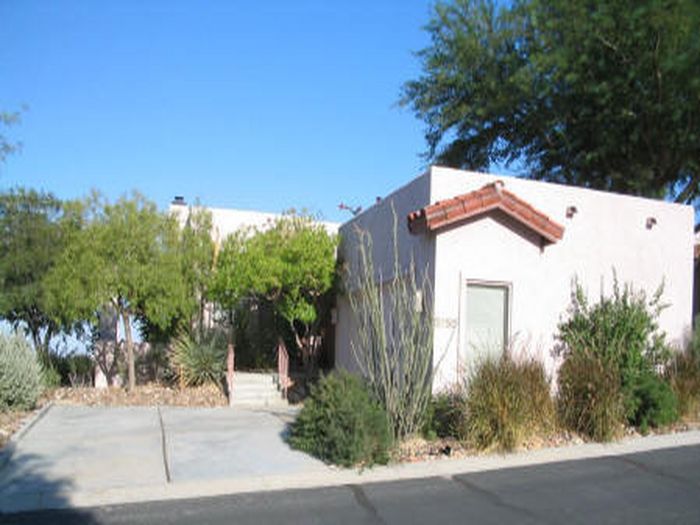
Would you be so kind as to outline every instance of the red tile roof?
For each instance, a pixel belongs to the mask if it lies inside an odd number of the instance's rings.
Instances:
[[[408,215],[408,226],[410,231],[415,234],[434,231],[439,229],[494,210],[500,210],[552,243],[556,242],[563,237],[564,227],[555,222],[546,215],[512,193],[504,189],[502,181],[498,181],[486,185],[478,190],[429,205],[416,211],[412,212]]]

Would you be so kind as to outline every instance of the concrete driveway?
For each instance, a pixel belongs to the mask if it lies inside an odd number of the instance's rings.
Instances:
[[[319,461],[289,448],[283,438],[286,424],[294,418],[293,411],[258,411],[224,408],[126,407],[120,408],[53,406],[14,444],[15,448],[8,462],[0,471],[0,512],[26,509],[60,507],[74,494],[100,494],[122,489],[148,491],[158,487],[243,478],[320,472],[329,468]]]

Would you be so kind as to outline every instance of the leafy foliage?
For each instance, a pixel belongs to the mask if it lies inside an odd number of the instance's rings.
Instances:
[[[21,144],[17,142],[12,142],[5,134],[0,132],[0,165],[4,162],[8,156],[16,152],[21,148]],[[0,126],[8,127],[18,123],[20,119],[20,112],[12,112],[0,111]]]
[[[227,348],[225,334],[218,331],[208,331],[198,341],[185,333],[175,340],[170,357],[171,367],[176,377],[182,386],[197,386],[205,384],[214,384],[221,387],[226,370],[225,366]]]
[[[650,425],[665,424],[674,417],[673,397],[669,387],[655,374],[656,365],[665,362],[670,354],[664,335],[658,328],[658,316],[663,306],[661,302],[662,287],[649,300],[643,292],[635,292],[629,283],[621,288],[615,277],[612,296],[601,296],[599,303],[590,306],[582,288],[576,284],[568,319],[559,324],[559,337],[564,345],[561,350],[565,359],[560,375],[560,399],[566,424],[598,440],[609,440],[616,434],[618,425],[618,395],[622,398],[623,414],[631,425]]]
[[[190,208],[180,233],[179,248],[181,269],[187,298],[191,304],[189,309],[194,313],[191,324],[201,335],[204,331],[204,312],[214,271],[215,253],[215,245],[212,239],[212,217],[211,212],[204,208],[196,206]]]
[[[154,325],[163,328],[169,326],[174,317],[181,316],[187,309],[187,300],[178,251],[178,229],[173,219],[158,212],[155,204],[135,193],[132,198],[122,198],[113,204],[102,202],[96,196],[88,209],[92,215],[83,229],[73,237],[61,256],[51,276],[54,300],[61,306],[57,308],[71,319],[94,319],[98,310],[109,303],[114,308],[125,326],[129,385],[130,390],[135,386],[135,364],[132,341],[131,324],[134,319],[142,318]]]
[[[302,355],[311,362],[315,356],[319,325],[322,310],[334,283],[336,238],[328,234],[322,225],[315,223],[311,217],[291,214],[278,219],[267,229],[259,231],[241,231],[227,238],[218,257],[216,275],[212,287],[212,295],[224,309],[235,310],[243,298],[261,298],[271,303],[277,315],[286,322]]]
[[[563,426],[597,441],[610,441],[620,433],[625,417],[625,398],[622,394],[618,371],[610,367],[594,352],[583,350],[569,354],[559,369],[558,409]]]
[[[462,434],[466,427],[464,421],[466,416],[465,401],[466,396],[463,388],[459,387],[445,392],[441,392],[433,396],[427,408],[422,433],[427,439],[455,437],[461,440],[466,440],[467,436]]]
[[[700,40],[696,39],[700,18],[700,4],[693,0],[604,0],[592,3],[563,0],[523,0],[505,4],[492,0],[455,0],[437,2],[427,28],[432,43],[419,53],[423,71],[421,77],[405,84],[401,101],[427,124],[428,158],[439,163],[472,169],[486,169],[490,163],[517,163],[534,178],[658,198],[673,193],[679,202],[691,202],[700,191],[699,141],[700,133]]]
[[[56,314],[47,298],[46,277],[62,251],[65,237],[60,222],[62,214],[62,203],[51,194],[18,188],[0,194],[0,289],[0,316],[16,328],[25,327],[31,335],[37,352],[47,354],[50,338],[60,329]]]
[[[320,380],[318,384],[313,386],[309,397],[291,428],[290,443],[293,447],[311,454],[327,462],[347,467],[351,467],[360,464],[367,466],[377,463],[383,464],[388,461],[392,440],[386,414],[381,407],[371,396],[367,388],[360,379],[345,372],[334,372]]]
[[[507,451],[515,449],[527,439],[538,432],[551,429],[554,419],[554,405],[550,395],[549,381],[542,364],[536,360],[516,361],[506,354],[499,360],[487,360],[477,365],[473,375],[469,380],[465,405],[466,413],[465,422],[467,428],[459,432],[480,449],[496,448]]]
[[[635,382],[631,387],[631,394],[632,406],[628,408],[628,419],[644,433],[650,427],[657,427],[671,424],[678,419],[678,400],[670,385],[652,371],[637,378]]]
[[[91,386],[92,382],[95,363],[90,355],[73,352],[62,355],[52,354],[51,359],[51,369],[57,376],[58,384],[54,386],[69,386],[73,387],[84,386]]]
[[[665,334],[658,329],[658,317],[664,306],[661,302],[663,287],[660,287],[650,300],[643,291],[635,291],[629,283],[621,287],[614,276],[612,295],[607,297],[601,295],[599,303],[591,305],[579,283],[575,285],[568,319],[560,323],[558,336],[564,345],[561,351],[565,356],[582,351],[589,351],[599,357],[604,365],[611,367],[617,372],[623,389],[632,384],[637,378],[651,370],[655,364],[663,362],[668,356],[668,349],[665,339]]]
[[[33,408],[42,390],[42,370],[35,353],[24,338],[18,334],[7,335],[0,332],[0,410],[15,409],[24,410]]]

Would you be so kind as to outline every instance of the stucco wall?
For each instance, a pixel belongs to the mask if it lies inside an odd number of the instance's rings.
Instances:
[[[435,240],[431,237],[410,235],[406,226],[406,217],[408,213],[426,205],[430,198],[430,178],[429,173],[415,179],[341,226],[339,233],[340,237],[339,256],[350,275],[356,275],[359,270],[358,231],[368,232],[372,239],[372,258],[377,282],[385,282],[394,276],[394,217],[396,217],[396,244],[398,248],[401,271],[405,271],[413,259],[417,271],[427,271],[432,288],[434,269]],[[344,292],[338,296],[337,309],[335,363],[337,367],[353,371],[358,370],[351,346],[357,331],[347,295],[353,292],[353,284],[351,279]]]
[[[222,241],[238,230],[245,228],[256,230],[265,230],[271,226],[284,215],[281,214],[224,208],[216,208],[193,206],[194,209],[205,209],[211,213],[212,221],[212,239],[218,242]],[[175,217],[182,228],[189,217],[191,207],[184,204],[170,204],[169,213]],[[322,225],[329,234],[337,234],[340,225],[338,223],[319,221],[318,224]]]
[[[693,262],[693,234],[694,212],[692,207],[553,184],[439,168],[431,168],[430,203],[475,190],[495,180],[503,180],[506,188],[565,227],[563,240],[540,249],[539,239],[499,212],[428,235],[436,239],[435,252],[435,360],[441,363],[435,384],[436,390],[455,381],[465,361],[464,318],[465,283],[469,279],[503,282],[511,285],[510,335],[516,351],[530,353],[541,357],[552,370],[554,363],[551,356],[557,324],[569,305],[573,279],[577,278],[593,301],[599,297],[602,290],[609,293],[613,280],[613,268],[621,282],[630,282],[651,294],[664,282],[664,302],[670,305],[661,315],[660,324],[674,344],[681,344],[688,335],[692,318]],[[568,206],[575,206],[578,212],[571,218],[565,217]],[[651,230],[645,226],[649,216],[657,220]]]

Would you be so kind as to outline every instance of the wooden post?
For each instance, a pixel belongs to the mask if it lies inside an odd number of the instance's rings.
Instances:
[[[229,342],[228,346],[227,357],[227,378],[228,396],[229,406],[233,406],[233,402],[234,396],[233,397],[234,381],[234,366],[235,356],[234,347],[233,343]]]

